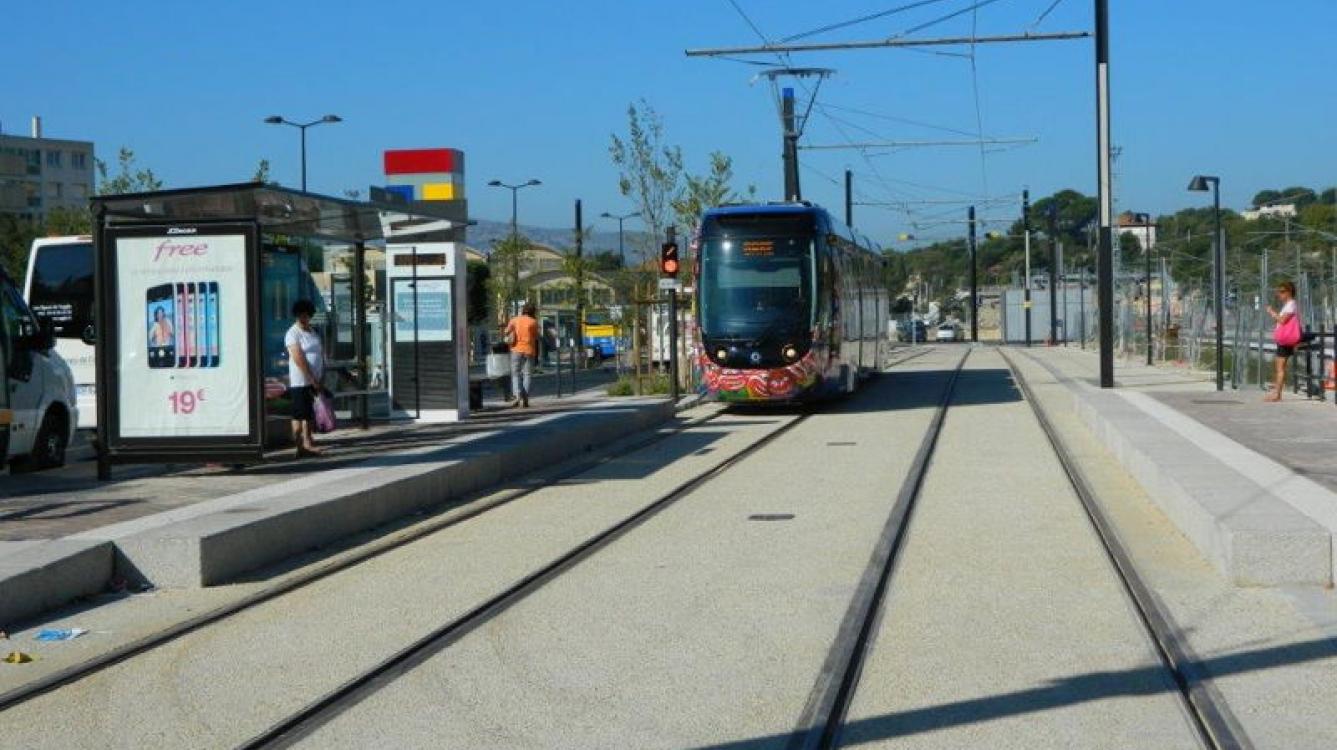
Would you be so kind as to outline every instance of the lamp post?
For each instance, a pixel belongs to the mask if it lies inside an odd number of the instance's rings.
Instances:
[[[511,243],[512,251],[516,251],[518,242],[518,202],[517,195],[519,190],[528,187],[541,185],[541,180],[531,179],[523,183],[515,184],[507,184],[495,179],[488,182],[488,186],[506,188],[512,192],[512,220]],[[519,262],[511,263],[513,272],[511,282],[512,290],[518,289],[519,283]],[[511,304],[514,300],[506,300],[507,305]]]
[[[600,217],[605,218],[614,219],[618,221],[619,250],[619,255],[621,263],[625,268],[624,233],[623,226],[626,219],[642,216],[640,212],[636,211],[623,215],[617,215],[607,212],[603,212]]]
[[[1153,333],[1151,296],[1150,287],[1152,268],[1151,255],[1152,245],[1151,240],[1152,218],[1150,214],[1140,213],[1135,215],[1135,220],[1142,223],[1144,230],[1144,239],[1143,246],[1145,262],[1145,300],[1147,344],[1146,359],[1148,367],[1153,365]]]
[[[1213,193],[1215,225],[1215,235],[1213,259],[1213,265],[1215,276],[1213,295],[1215,310],[1216,338],[1216,391],[1222,391],[1224,387],[1223,360],[1223,332],[1224,320],[1223,309],[1224,287],[1224,253],[1221,220],[1219,189],[1220,177],[1199,175],[1194,177],[1187,189],[1196,192],[1207,192],[1210,188]]]
[[[301,135],[301,188],[303,192],[307,192],[306,143],[306,132],[307,128],[322,124],[335,124],[343,121],[339,115],[328,114],[320,119],[305,123],[299,123],[288,120],[278,115],[273,115],[265,118],[264,122],[268,124],[284,124],[298,128]]]

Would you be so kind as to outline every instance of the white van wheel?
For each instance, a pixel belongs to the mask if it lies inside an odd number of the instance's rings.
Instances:
[[[51,468],[64,466],[68,444],[68,430],[63,417],[49,410],[44,417],[35,439],[30,458],[34,468]]]

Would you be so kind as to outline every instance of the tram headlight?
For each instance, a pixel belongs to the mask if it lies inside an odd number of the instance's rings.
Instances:
[[[724,348],[720,348],[715,352],[716,360],[722,364],[726,362],[728,357],[728,352]]]
[[[790,362],[798,361],[799,353],[797,347],[792,344],[788,344],[782,347],[781,352],[784,359]]]

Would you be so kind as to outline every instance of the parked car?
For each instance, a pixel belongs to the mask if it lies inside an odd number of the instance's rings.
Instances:
[[[953,323],[943,323],[937,327],[935,340],[939,342],[949,342],[960,341],[964,339],[964,332],[961,327]]]
[[[928,340],[927,333],[927,328],[924,322],[919,320],[912,321],[906,320],[898,321],[897,327],[899,340],[903,342],[925,342]]]
[[[62,465],[79,419],[74,376],[71,369],[55,348],[55,339],[49,324],[42,326],[29,308],[12,279],[0,269],[0,466],[7,462],[31,468],[46,468]]]

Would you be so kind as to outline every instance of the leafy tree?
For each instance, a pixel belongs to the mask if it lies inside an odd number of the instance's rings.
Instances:
[[[467,263],[467,322],[472,325],[486,322],[488,315],[488,292],[491,269],[487,262],[472,260]]]
[[[278,184],[271,177],[271,167],[268,159],[261,159],[258,163],[251,181],[263,184]]]
[[[649,232],[653,242],[664,236],[664,231],[673,219],[672,204],[678,192],[683,172],[683,161],[680,147],[666,144],[662,118],[650,104],[642,98],[639,108],[635,102],[628,106],[628,133],[624,139],[615,134],[611,135],[610,156],[619,173],[619,190],[622,195],[631,199],[641,212],[641,217]]]
[[[151,169],[137,169],[134,152],[127,147],[122,146],[119,150],[117,159],[118,171],[114,177],[109,177],[107,164],[100,159],[95,159],[95,166],[99,176],[98,194],[113,195],[129,193],[155,191],[162,188],[162,182],[154,174]]]
[[[527,265],[532,246],[531,241],[522,235],[514,235],[494,242],[492,251],[489,257],[490,274],[486,282],[486,286],[495,304],[494,312],[499,326],[504,326],[511,311],[515,305],[525,294],[526,288],[521,276]]]
[[[621,270],[623,266],[622,260],[619,254],[615,251],[609,251],[605,250],[586,255],[589,264],[589,268],[594,271],[614,271]]]
[[[90,212],[86,209],[79,209],[64,207],[57,207],[47,212],[43,226],[47,235],[79,235],[91,233],[92,221]]]
[[[28,254],[33,240],[43,234],[41,226],[36,222],[10,214],[0,213],[0,264],[11,277],[17,279],[22,278],[26,269]]]
[[[737,202],[742,196],[732,188],[733,174],[731,157],[719,151],[710,153],[710,170],[704,175],[685,174],[683,187],[671,203],[679,233],[684,236],[691,236],[702,213],[707,209],[731,202]],[[750,185],[747,189],[748,198],[756,194],[755,186]]]

